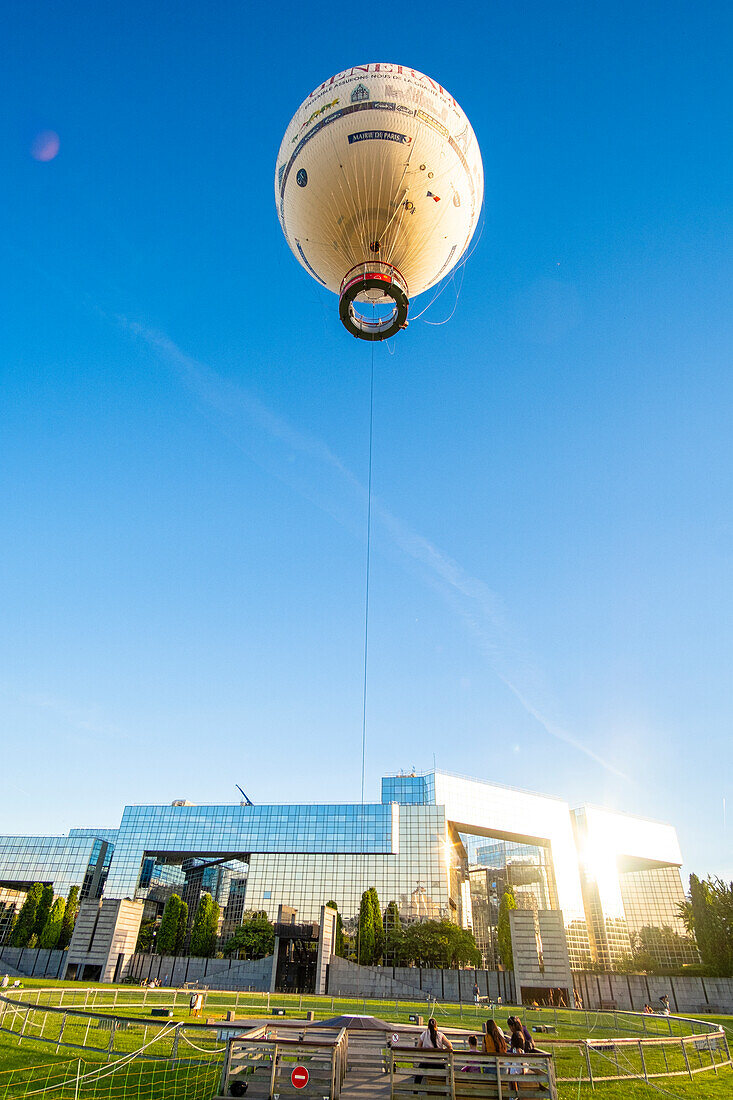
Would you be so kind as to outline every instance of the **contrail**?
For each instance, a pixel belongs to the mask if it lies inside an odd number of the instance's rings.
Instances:
[[[381,525],[393,544],[408,558],[422,567],[422,577],[446,599],[471,631],[494,673],[514,696],[522,707],[548,735],[584,754],[613,775],[629,781],[628,776],[543,713],[544,709],[530,699],[528,689],[517,685],[518,665],[529,665],[526,659],[510,642],[510,631],[504,619],[500,600],[486,583],[468,573],[455,561],[393,514],[376,499],[372,502],[372,515]],[[324,442],[297,429],[238,384],[225,379],[210,367],[185,353],[166,335],[119,315],[111,319],[125,332],[141,340],[153,350],[205,406],[235,422],[245,417],[249,428],[255,427],[290,451],[312,459],[333,471],[352,492],[365,500],[366,488],[336,453]],[[311,486],[298,489],[304,496],[345,526],[354,528],[353,522],[341,515],[334,502],[325,501]],[[246,447],[241,439],[225,430],[227,437],[257,461],[252,451],[256,443],[249,434]],[[293,476],[274,473],[271,462],[258,462],[289,485],[293,485]]]

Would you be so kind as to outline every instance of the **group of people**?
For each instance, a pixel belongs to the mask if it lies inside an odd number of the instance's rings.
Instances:
[[[468,1039],[468,1053],[476,1055],[480,1053],[497,1054],[515,1054],[528,1053],[535,1050],[535,1044],[531,1034],[518,1016],[512,1015],[507,1018],[508,1034],[491,1017],[486,1021],[480,1051],[478,1037],[472,1034]],[[446,1035],[438,1029],[436,1020],[431,1018],[426,1029],[419,1037],[418,1046],[422,1049],[439,1049],[452,1051],[453,1047]],[[461,1068],[466,1072],[476,1072],[480,1068],[468,1065]],[[521,1066],[517,1066],[517,1072],[522,1072]]]
[[[659,997],[659,1000],[661,1005],[661,1009],[655,1011],[651,1004],[645,1003],[643,1010],[643,1014],[655,1014],[670,1015],[670,1006],[669,997],[665,994]]]

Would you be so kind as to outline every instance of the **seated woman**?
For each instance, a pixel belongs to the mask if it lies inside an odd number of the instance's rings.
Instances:
[[[507,1044],[503,1033],[496,1023],[494,1019],[490,1017],[485,1024],[485,1031],[483,1039],[483,1048],[485,1053],[507,1054]]]

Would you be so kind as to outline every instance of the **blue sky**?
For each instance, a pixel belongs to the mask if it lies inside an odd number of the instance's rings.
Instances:
[[[385,59],[420,68],[447,86],[470,116],[485,158],[486,198],[482,237],[464,272],[417,323],[375,352],[374,500],[366,792],[377,799],[379,775],[402,767],[441,768],[669,820],[677,825],[688,869],[731,875],[732,339],[731,5],[722,3],[424,5],[365,18],[328,5],[98,4],[17,5],[2,47],[3,155],[0,465],[1,723],[3,734],[0,829],[12,832],[64,831],[72,825],[116,824],[125,801],[237,801],[237,781],[255,802],[359,798],[369,347],[346,336],[335,303],[292,259],[278,227],[271,190],[275,156],[288,119],[313,86],[350,65]],[[39,132],[59,134],[59,155],[44,163],[30,155]]]

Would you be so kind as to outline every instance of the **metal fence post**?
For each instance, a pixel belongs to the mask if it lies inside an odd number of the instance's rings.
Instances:
[[[179,1031],[182,1024],[177,1024],[175,1027],[173,1043],[171,1055],[171,1061],[174,1066],[177,1058],[179,1038]]]
[[[707,1038],[707,1043],[711,1058],[711,1060],[714,1070],[716,1077],[717,1075],[717,1065],[715,1061],[713,1049],[711,1043],[711,1037],[709,1032]]]
[[[693,1078],[693,1074],[690,1066],[689,1059],[687,1053],[684,1039],[680,1040],[685,1063],[691,1081]]]
[[[591,1064],[590,1055],[590,1046],[588,1042],[584,1043],[586,1066],[587,1067],[588,1077],[591,1087],[594,1088],[594,1083]]]
[[[639,1050],[641,1062],[642,1070],[645,1082],[648,1083],[648,1077],[644,1055],[643,1050],[642,1040],[639,1040]]]
[[[110,1038],[107,1051],[107,1060],[109,1063],[113,1049],[114,1038],[115,1032],[115,1021],[113,1020],[111,1024]]]
[[[23,1025],[18,1042],[18,1046],[21,1046],[22,1040],[28,1020],[31,1009],[30,1005],[26,1012]]]
[[[67,1016],[68,1015],[64,1014],[59,1034],[57,1041],[56,1052],[54,1053],[58,1053],[65,1027]]]

